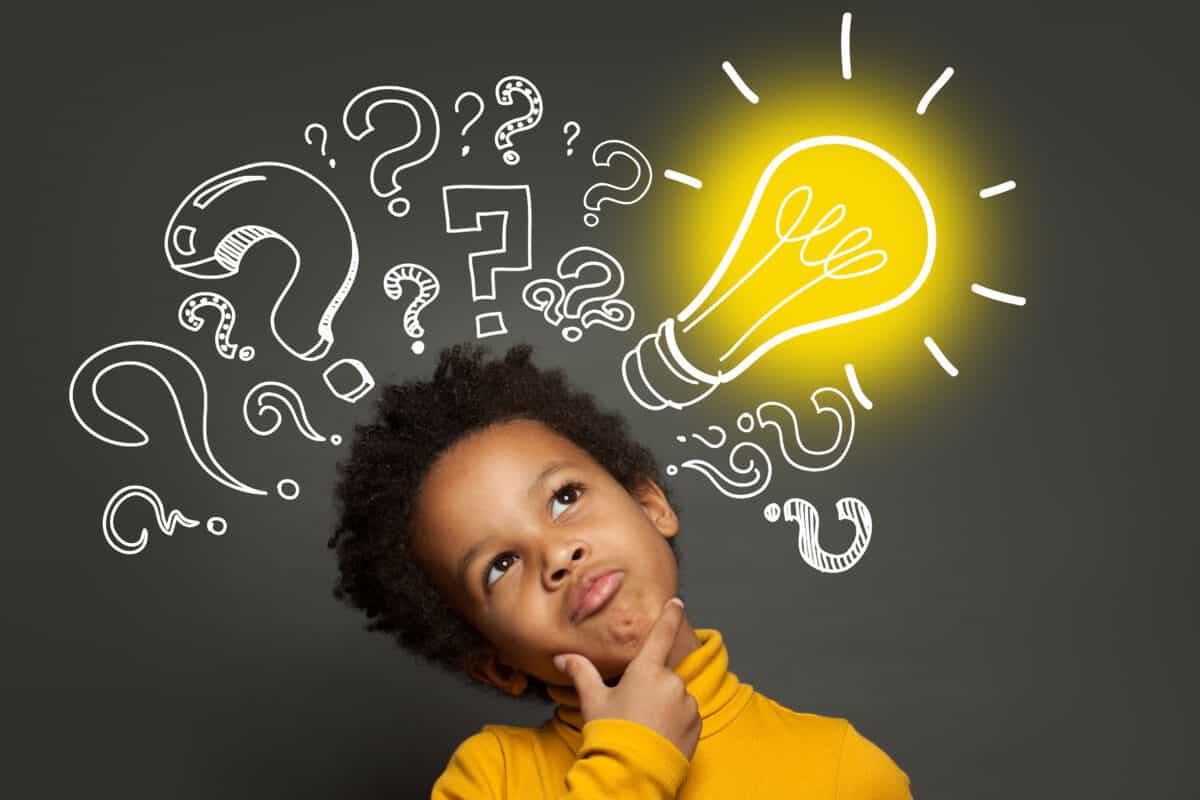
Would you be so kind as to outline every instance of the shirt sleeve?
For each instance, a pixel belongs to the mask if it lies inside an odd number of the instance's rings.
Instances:
[[[583,800],[619,797],[634,800],[672,800],[686,778],[690,763],[686,756],[673,743],[651,728],[628,720],[611,718],[588,721],[582,729],[583,740],[575,761],[565,776],[566,791],[561,800]]]
[[[847,723],[838,773],[836,800],[911,800],[910,782],[908,777],[884,751],[859,733],[851,724]]]
[[[453,753],[446,768],[434,784],[431,794],[431,800],[500,800],[503,794],[504,776],[504,756],[499,740],[495,733],[486,730],[474,734],[462,742]]]

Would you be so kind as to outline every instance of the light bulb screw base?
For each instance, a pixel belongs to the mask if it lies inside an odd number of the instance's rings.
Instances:
[[[660,410],[667,407],[681,409],[701,401],[724,381],[723,374],[712,375],[699,370],[680,351],[676,338],[673,317],[667,317],[655,331],[642,337],[622,360],[622,377],[631,396],[642,406],[650,410]]]

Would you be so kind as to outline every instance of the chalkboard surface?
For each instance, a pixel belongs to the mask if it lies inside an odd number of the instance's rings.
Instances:
[[[1195,367],[1197,89],[1189,22],[1164,13],[985,9],[949,3],[837,5],[822,2],[685,6],[233,4],[37,6],[13,22],[5,160],[11,173],[9,235],[30,245],[11,251],[10,495],[4,608],[5,794],[12,797],[424,797],[457,744],[485,724],[537,725],[551,712],[475,692],[412,658],[331,597],[334,466],[383,385],[429,375],[442,347],[476,338],[498,353],[521,341],[628,422],[673,474],[681,511],[682,590],[693,625],[722,631],[738,677],[789,708],[848,719],[897,760],[920,798],[1190,796],[1196,709],[1196,528],[1185,499],[1193,478]],[[829,338],[786,342],[700,403],[652,411],[623,382],[622,358],[692,299],[721,255],[768,152],[746,147],[759,128],[794,119],[796,141],[883,118],[923,139],[924,176],[936,173],[946,234],[928,281],[932,299]],[[595,248],[620,263],[629,326],[550,318],[521,295],[576,247]],[[740,433],[738,416],[772,400],[794,410],[808,442],[828,442],[830,416],[817,416],[809,395],[822,386],[855,430],[836,469],[797,470],[782,458],[775,428]],[[530,214],[524,272],[471,268],[469,255],[495,247],[497,229],[467,230],[483,207]],[[737,498],[729,450],[706,446],[713,424],[774,454],[774,476]],[[188,214],[237,214],[262,211],[219,258],[189,269],[187,255],[216,245]],[[247,423],[242,406],[265,380],[295,389],[309,432],[285,411]],[[850,563],[818,558],[851,549],[854,532],[835,507],[849,496],[869,507],[870,542]],[[74,410],[71,380],[98,380],[103,404],[144,431],[145,443],[111,416]],[[542,115],[537,127],[502,129],[534,106],[522,84],[506,109],[496,93],[511,75],[535,85]],[[421,163],[416,148],[412,119],[438,119],[438,141]],[[826,523],[806,557],[796,515],[808,506]],[[405,313],[430,274],[440,289],[411,327]],[[514,186],[500,196],[444,195],[444,186]],[[305,266],[273,314],[300,252]],[[201,421],[196,374],[203,377],[208,416]],[[223,313],[230,342],[213,343]]]

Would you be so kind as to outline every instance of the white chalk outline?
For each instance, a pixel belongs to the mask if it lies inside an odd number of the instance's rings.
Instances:
[[[239,348],[232,343],[230,338],[232,330],[236,322],[236,311],[231,301],[217,292],[205,291],[198,291],[187,297],[179,306],[177,316],[180,325],[185,329],[192,332],[199,332],[205,324],[205,319],[198,313],[201,309],[211,307],[218,311],[219,319],[213,333],[214,343],[219,355],[228,360],[236,358],[242,361],[252,360],[255,355],[255,347],[246,345]]]
[[[664,174],[665,178],[688,186],[697,189],[702,188],[702,181],[690,175],[670,169],[665,169]]]
[[[202,372],[188,355],[171,346],[147,340],[129,340],[115,343],[96,351],[81,363],[73,375],[67,392],[72,414],[84,430],[103,442],[122,447],[141,447],[150,440],[144,429],[127,418],[112,410],[101,401],[97,393],[99,381],[110,371],[125,366],[143,367],[159,378],[166,386],[172,399],[188,447],[196,463],[215,480],[228,487],[247,494],[266,495],[265,491],[249,486],[231,475],[219,462],[211,450],[207,437],[208,409],[208,388]],[[144,361],[124,359],[101,367],[92,366],[113,351],[135,346],[143,346],[166,351],[182,360],[192,370],[200,389],[201,408],[199,433],[209,464],[198,454],[175,387],[157,367]],[[77,404],[77,394],[80,390],[80,379],[93,369],[97,370],[89,379],[85,376],[83,382],[88,384],[92,402],[105,414],[123,424],[136,435],[132,442],[108,437],[84,421]]]
[[[539,89],[529,79],[519,75],[511,75],[501,78],[495,85],[495,99],[500,105],[511,106],[515,104],[514,94],[521,94],[530,105],[530,110],[524,114],[505,121],[495,131],[493,139],[496,150],[502,152],[502,159],[505,164],[513,166],[520,162],[520,157],[512,142],[512,137],[536,127],[540,123],[544,113],[544,103]]]
[[[305,438],[315,442],[325,442],[327,438],[316,431],[309,419],[302,398],[294,388],[280,381],[266,380],[254,385],[244,396],[242,407],[243,419],[248,429],[257,435],[265,437],[277,431],[282,422],[283,415],[279,407],[281,406],[287,409],[295,426]],[[256,416],[260,418],[269,414],[273,415],[273,421],[260,429],[251,418],[251,406],[257,402]],[[335,445],[340,443],[342,437],[335,435],[331,439],[336,438]]]
[[[950,361],[937,344],[935,340],[929,336],[925,336],[923,341],[927,349],[939,364],[950,376],[954,377],[958,375],[958,370],[954,364]]]
[[[841,55],[842,77],[846,80],[850,80],[852,76],[851,65],[850,35],[851,31],[851,12],[844,12],[841,24]]]
[[[254,162],[220,173],[195,187],[173,213],[164,233],[164,248],[168,262],[174,271],[201,280],[223,279],[236,275],[247,252],[262,240],[275,239],[283,243],[292,253],[293,263],[290,277],[274,303],[270,315],[270,327],[275,340],[294,357],[306,361],[318,361],[327,354],[334,341],[332,321],[352,288],[358,270],[359,252],[356,234],[348,213],[340,200],[325,183],[307,170],[281,162]],[[220,215],[219,210],[208,211],[214,201],[237,187],[250,183],[266,182],[274,170],[281,170],[283,175],[297,175],[316,185],[333,203],[341,217],[348,239],[347,268],[343,281],[325,308],[317,324],[318,342],[302,352],[288,344],[278,332],[276,318],[279,308],[300,274],[303,257],[291,240],[276,231],[258,224],[245,224],[229,229],[208,254],[198,254],[195,249],[195,237],[207,214]],[[271,209],[282,216],[284,209]]]
[[[456,114],[460,112],[459,105],[463,99],[469,97],[474,97],[479,104],[479,108],[477,112],[460,130],[460,136],[465,137],[470,127],[481,117],[484,112],[486,104],[481,95],[473,91],[468,90],[460,94],[456,99],[454,105],[454,111]],[[460,151],[460,156],[464,157],[467,156],[470,150],[470,145],[463,144]]]
[[[992,300],[1017,306],[1024,306],[1026,303],[1026,297],[1003,292],[989,288],[974,282],[971,286],[971,290],[976,294]]]
[[[689,459],[681,464],[681,468],[690,468],[705,476],[717,490],[727,497],[733,499],[745,499],[757,496],[770,484],[773,471],[773,467],[770,457],[763,448],[751,441],[744,441],[733,447],[729,454],[728,461],[730,469],[740,474],[753,473],[748,480],[740,482],[726,476],[712,464],[702,459]],[[761,456],[764,468],[761,472],[752,459],[746,467],[738,467],[735,462],[738,452],[746,448]],[[679,469],[673,469],[674,464],[667,467],[668,475],[675,475]],[[730,487],[728,492],[722,482]]]
[[[860,499],[847,497],[837,501],[836,506],[839,520],[852,522],[855,528],[855,537],[845,551],[837,554],[826,551],[819,543],[819,514],[815,506],[803,498],[791,498],[783,504],[784,519],[798,524],[797,546],[802,558],[809,566],[821,572],[831,574],[844,572],[854,566],[862,557],[869,545],[872,533],[872,520],[868,507]]]
[[[633,181],[626,187],[604,182],[598,182],[592,185],[585,191],[582,202],[584,208],[594,212],[583,217],[587,227],[595,227],[599,221],[598,213],[604,201],[625,205],[635,204],[645,196],[652,184],[653,170],[649,160],[640,149],[627,141],[616,139],[608,139],[597,144],[593,150],[592,156],[593,164],[598,167],[611,167],[614,159],[619,156],[623,157],[636,167],[637,173]],[[605,188],[634,194],[631,199],[606,195],[601,191]],[[594,195],[601,195],[593,202],[590,198]]]
[[[917,106],[916,113],[919,115],[924,115],[931,101],[944,86],[954,74],[954,68],[947,66],[936,81],[929,87],[920,100]]]
[[[1010,191],[1016,187],[1016,182],[1012,180],[1008,180],[998,184],[979,190],[979,197],[985,199]]]
[[[407,108],[413,114],[415,129],[413,136],[401,145],[383,151],[372,162],[369,182],[373,192],[380,198],[388,198],[403,190],[397,178],[401,172],[424,162],[435,153],[440,142],[440,119],[436,108],[427,96],[418,90],[396,85],[379,85],[361,91],[348,102],[343,111],[343,129],[350,138],[359,142],[376,130],[371,120],[372,112],[381,105],[396,104]],[[408,149],[426,135],[426,127],[432,127],[433,137],[427,151],[418,157],[394,167],[387,176],[393,187],[386,190],[380,188],[381,180],[377,173],[383,160]],[[412,204],[405,198],[396,197],[388,203],[389,213],[397,217],[406,216]],[[405,209],[401,212],[397,211],[401,201]]]
[[[727,60],[722,62],[722,68],[729,79],[738,90],[747,100],[753,104],[759,103],[759,97],[747,84],[730,61]]]
[[[131,542],[120,536],[116,528],[116,513],[125,502],[136,497],[145,500],[154,510],[157,523],[161,532],[172,536],[177,526],[192,528],[199,525],[199,521],[189,518],[176,509],[167,514],[163,502],[156,492],[143,485],[131,484],[118,489],[109,499],[102,514],[101,527],[106,541],[112,549],[123,555],[134,555],[144,550],[149,542],[148,528],[142,527],[138,539]]]
[[[874,407],[872,402],[862,389],[853,363],[845,363],[845,372],[852,392],[860,404],[867,410],[871,410]]]
[[[443,208],[447,233],[476,232],[483,231],[483,217],[500,217],[501,246],[495,250],[473,251],[468,254],[469,274],[471,282],[473,302],[483,299],[496,300],[498,288],[494,273],[508,271],[527,271],[532,269],[532,234],[533,220],[530,184],[491,185],[475,184],[454,184],[442,186]],[[494,266],[489,269],[492,274],[492,294],[480,294],[477,283],[475,262],[477,257],[497,255],[509,255],[508,225],[511,209],[481,210],[477,204],[469,213],[473,215],[474,226],[467,224],[456,226],[452,222],[450,204],[450,192],[460,190],[480,190],[488,192],[503,191],[510,197],[512,190],[521,190],[524,196],[525,232],[523,255],[517,260],[524,263],[517,266]],[[476,314],[476,338],[484,338],[508,333],[501,311]],[[499,328],[484,332],[484,324],[496,324]]]
[[[336,397],[349,403],[354,403],[374,388],[375,382],[372,375],[360,359],[347,357],[338,360],[331,364],[322,373],[322,378],[328,390]],[[334,371],[343,366],[353,369],[359,377],[359,384],[355,387],[344,392],[335,387],[330,376]]]

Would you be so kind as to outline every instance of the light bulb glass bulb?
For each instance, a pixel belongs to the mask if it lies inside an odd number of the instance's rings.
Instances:
[[[822,136],[795,142],[776,155],[759,178],[742,219],[722,259],[696,297],[677,316],[668,318],[627,353],[621,366],[629,393],[647,409],[682,408],[700,401],[722,383],[731,382],[772,349],[796,337],[880,314],[905,302],[923,285],[931,269],[936,249],[936,228],[932,209],[924,190],[908,169],[893,156],[870,142],[847,136]]]

